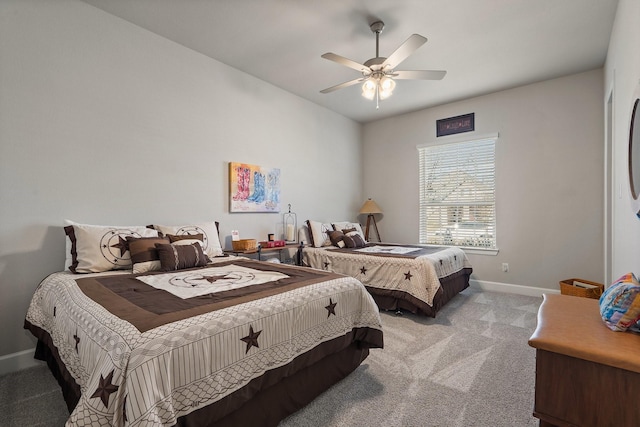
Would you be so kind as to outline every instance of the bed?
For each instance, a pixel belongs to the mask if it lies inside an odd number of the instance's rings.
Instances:
[[[302,264],[313,268],[352,276],[363,283],[381,309],[398,311],[403,310],[418,314],[435,317],[440,308],[460,292],[468,287],[472,268],[465,253],[460,248],[394,244],[386,243],[362,243],[356,247],[338,246],[339,240],[333,239],[335,230],[349,230],[357,236],[362,233],[357,223],[322,223],[307,221],[300,234],[301,241],[306,238],[308,243],[302,249]]]
[[[383,348],[383,337],[378,308],[361,283],[352,277],[294,266],[257,261],[240,257],[208,256],[205,265],[167,270],[149,270],[133,273],[132,267],[81,274],[65,271],[51,274],[37,287],[27,312],[24,325],[37,339],[36,358],[46,361],[60,384],[71,415],[66,425],[161,426],[239,426],[276,426],[280,420],[304,406],[322,392],[357,368],[368,355],[370,348]],[[196,244],[168,245],[181,263],[188,257],[179,250],[198,255],[202,249]],[[139,238],[144,242],[158,238],[158,234]]]

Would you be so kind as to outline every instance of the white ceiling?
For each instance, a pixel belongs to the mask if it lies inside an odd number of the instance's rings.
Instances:
[[[84,0],[85,2],[299,96],[360,122],[366,122],[526,84],[597,68],[604,64],[618,0],[250,0]],[[320,57],[323,53],[332,52],[361,63],[375,56],[375,35],[368,26],[377,19],[385,22],[385,28],[380,37],[380,56],[388,56],[414,32],[427,37],[429,41],[395,69],[404,70],[420,69],[447,70],[447,76],[441,81],[400,80],[391,98],[381,102],[377,111],[374,102],[361,97],[359,84],[328,94],[320,94],[320,90],[359,77],[357,71]]]

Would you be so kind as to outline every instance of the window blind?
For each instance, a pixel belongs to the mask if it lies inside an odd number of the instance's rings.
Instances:
[[[420,230],[419,241],[423,244],[431,244],[492,249],[496,249],[495,178],[495,144],[497,137],[445,144],[419,146]]]

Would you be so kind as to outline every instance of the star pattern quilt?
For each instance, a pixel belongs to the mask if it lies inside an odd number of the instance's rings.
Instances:
[[[441,285],[440,279],[471,267],[466,254],[459,248],[447,248],[375,243],[360,249],[351,249],[332,247],[313,248],[308,246],[303,249],[303,263],[314,268],[348,275],[358,279],[369,289],[387,291],[400,291],[407,294],[429,306],[432,306],[434,298]]]
[[[259,391],[260,385],[277,383],[297,370],[355,342],[365,348],[382,347],[382,330],[377,306],[359,281],[350,277],[298,267],[240,259],[223,258],[205,267],[168,273],[137,275],[121,272],[79,275],[66,272],[55,273],[46,278],[35,291],[25,319],[25,327],[49,347],[77,388],[79,396],[66,425],[119,426],[173,426],[182,417],[206,407],[214,407],[220,415],[242,406],[243,401]],[[197,292],[178,295],[166,290],[171,286],[197,289]]]

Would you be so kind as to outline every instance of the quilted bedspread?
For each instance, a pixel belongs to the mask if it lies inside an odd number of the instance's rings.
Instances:
[[[301,355],[307,356],[320,348],[319,344],[352,334],[365,347],[382,347],[382,331],[377,307],[361,283],[353,278],[296,267],[227,258],[201,269],[193,269],[155,275],[146,273],[145,277],[122,273],[75,275],[68,272],[53,273],[41,283],[34,294],[25,319],[25,327],[42,340],[50,339],[65,367],[80,388],[81,396],[66,425],[117,426],[174,425],[178,417],[219,401],[269,371],[286,365]],[[173,286],[187,289],[187,295],[166,291]],[[266,272],[266,276],[251,272]],[[310,360],[322,357],[316,354]]]
[[[399,290],[407,293],[432,306],[434,297],[440,286],[439,279],[471,266],[464,251],[458,248],[427,247],[406,245],[376,244],[370,244],[362,249],[341,249],[333,247],[325,247],[319,248],[307,247],[303,248],[303,261],[306,265],[319,269],[348,275],[356,278],[368,287],[390,290]]]

